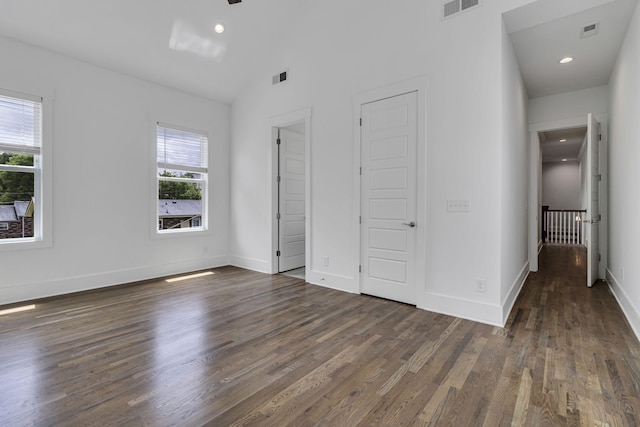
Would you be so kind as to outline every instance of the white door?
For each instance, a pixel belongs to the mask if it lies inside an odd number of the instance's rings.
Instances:
[[[595,281],[599,279],[599,264],[600,260],[599,249],[599,225],[600,221],[599,202],[599,184],[600,180],[599,169],[599,155],[600,125],[593,117],[591,113],[588,116],[587,145],[587,201],[586,226],[587,260],[587,286],[591,287]]]
[[[411,304],[416,304],[415,273],[416,230],[421,224],[416,224],[416,207],[417,123],[417,92],[405,94],[361,105],[361,176],[361,292],[372,295]]]
[[[285,129],[280,129],[279,160],[279,222],[279,273],[305,266],[305,136]]]

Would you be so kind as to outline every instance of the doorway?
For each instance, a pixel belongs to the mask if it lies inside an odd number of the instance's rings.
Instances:
[[[300,122],[286,127],[278,128],[277,149],[277,182],[278,202],[276,212],[276,218],[278,222],[278,244],[277,253],[279,273],[303,269],[305,265],[305,219],[306,215],[305,206],[305,146],[304,123]]]
[[[309,195],[310,165],[310,108],[276,117],[272,121],[272,159],[271,163],[272,189],[272,273],[285,273],[305,280],[310,257],[310,199]]]
[[[538,255],[544,244],[576,244],[586,248],[586,285],[590,286],[600,278],[603,278],[606,267],[606,241],[599,238],[602,229],[607,227],[601,224],[606,207],[606,136],[599,123],[591,113],[583,117],[566,120],[536,124],[530,129],[531,135],[530,241],[532,244],[530,252],[531,271],[538,271]],[[567,181],[573,178],[576,182],[571,186]]]

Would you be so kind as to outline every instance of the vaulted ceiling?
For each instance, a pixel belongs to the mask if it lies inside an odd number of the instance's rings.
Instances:
[[[258,64],[267,57],[287,34],[310,0],[247,0],[231,5],[225,0],[0,0],[0,34],[114,70],[224,102],[232,102],[244,86]],[[636,0],[540,0],[505,14],[505,23],[510,34],[530,97],[535,97],[606,84]],[[599,34],[587,39],[579,39],[580,27],[600,21]],[[576,61],[562,68],[556,61],[565,55],[575,56]],[[214,24],[222,22],[227,30],[219,35],[214,30]]]
[[[306,0],[247,0],[231,5],[225,0],[27,0],[0,0],[0,34],[120,72],[225,102],[231,102],[243,87],[256,65],[262,61],[287,30]],[[227,31],[218,35],[214,30],[215,23],[223,22]]]

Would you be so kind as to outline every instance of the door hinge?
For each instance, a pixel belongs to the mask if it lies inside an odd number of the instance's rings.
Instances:
[[[277,181],[278,183],[281,182],[281,176],[277,176]]]
[[[599,134],[599,139],[601,142],[602,138],[602,134]]]
[[[360,175],[362,175],[362,167],[360,167],[359,170]]]
[[[279,220],[281,219],[281,214],[279,213],[276,214],[276,219]]]
[[[598,261],[601,261],[601,254],[598,254]]]
[[[359,265],[359,273],[363,272],[362,271],[362,265]]]
[[[362,122],[362,118],[360,118],[359,121],[360,126],[362,126],[363,120]]]
[[[280,257],[281,256],[281,252],[279,249],[276,253],[276,256]]]
[[[598,174],[598,181],[602,181],[602,175],[600,174]]]
[[[276,142],[278,146],[279,145],[281,144],[281,140],[279,137]]]
[[[359,216],[359,224],[362,224],[362,216]]]

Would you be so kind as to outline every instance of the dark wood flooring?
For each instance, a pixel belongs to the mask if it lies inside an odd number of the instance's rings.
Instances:
[[[542,252],[540,273],[531,274],[504,329],[436,314],[386,300],[343,293],[315,286],[281,275],[271,276],[229,267],[214,269],[211,276],[171,283],[160,280],[45,300],[30,311],[0,316],[0,426],[242,426],[410,426],[417,425],[480,426],[635,426],[640,424],[640,346],[604,282],[585,287],[584,250],[574,247],[547,247]]]

